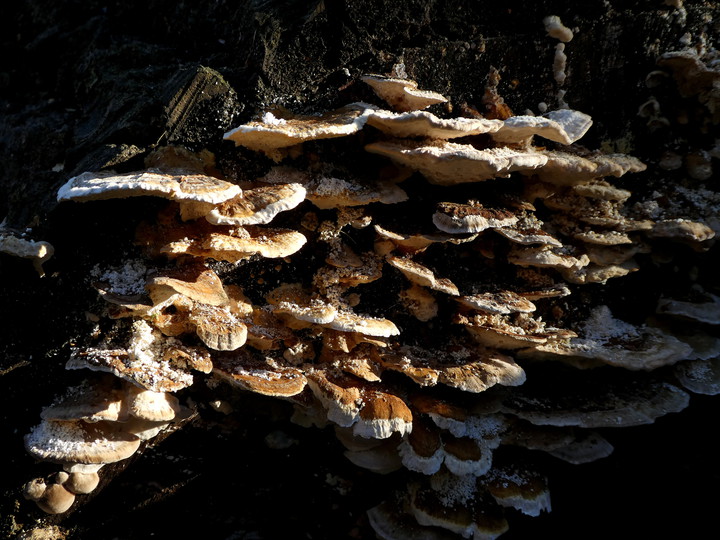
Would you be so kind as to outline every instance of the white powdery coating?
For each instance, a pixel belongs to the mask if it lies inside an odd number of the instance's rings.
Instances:
[[[312,191],[314,195],[323,196],[334,196],[341,195],[344,193],[361,193],[363,190],[362,186],[346,181],[346,180],[334,177],[323,177],[314,182]]]
[[[161,358],[162,348],[162,342],[159,338],[159,332],[155,331],[145,320],[138,320],[133,325],[133,334],[128,347],[128,351],[132,360],[142,363],[153,363]]]
[[[108,463],[127,458],[136,450],[140,440],[132,441],[130,435],[113,440],[99,436],[88,438],[88,432],[75,422],[45,421],[35,427],[25,438],[25,446],[29,453],[37,457],[51,461],[86,463]]]
[[[475,496],[477,492],[477,477],[473,475],[454,476],[450,475],[439,475],[432,478],[431,483],[432,487],[436,492],[439,502],[446,507],[463,506],[467,505]]]
[[[485,447],[493,449],[498,447],[501,442],[501,437],[508,426],[504,416],[500,415],[488,415],[484,416],[471,416],[465,422],[465,436],[473,439],[481,443]]]
[[[709,395],[720,395],[720,358],[705,360],[697,360],[679,363],[676,367],[675,372],[678,379],[685,388],[696,394]]]
[[[127,350],[111,350],[89,349],[86,355],[72,355],[66,365],[66,369],[90,369],[96,371],[109,372],[122,379],[129,381],[146,389],[158,392],[175,391],[193,385],[193,375],[182,369],[173,367],[168,360],[163,360],[163,353],[167,347],[181,344],[178,340],[162,336],[160,332],[154,329],[143,319],[133,322],[133,333]]]
[[[598,345],[606,343],[615,338],[632,339],[639,338],[641,334],[635,326],[613,317],[609,307],[605,305],[601,305],[594,309],[590,317],[585,323],[582,329],[582,334],[585,340],[591,341]]]
[[[109,292],[123,295],[130,295],[141,294],[145,292],[145,284],[149,270],[143,260],[128,260],[122,266],[110,267],[102,270],[97,264],[91,271],[91,276],[94,280],[109,283]]]
[[[262,115],[262,122],[269,125],[282,125],[287,123],[287,120],[280,118],[275,117],[272,112],[268,111]]]

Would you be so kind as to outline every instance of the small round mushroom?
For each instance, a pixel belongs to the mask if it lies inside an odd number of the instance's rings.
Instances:
[[[72,472],[62,484],[67,490],[75,494],[87,494],[93,491],[98,486],[100,478],[97,472],[90,472],[86,473],[78,472]]]
[[[26,499],[34,501],[40,509],[49,514],[60,514],[66,512],[71,507],[75,500],[75,495],[59,484],[55,483],[48,485],[42,479],[38,478],[31,481],[24,486],[23,493]]]

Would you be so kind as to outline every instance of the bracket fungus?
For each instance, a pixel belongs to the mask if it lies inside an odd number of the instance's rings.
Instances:
[[[375,107],[364,103],[354,103],[334,111],[317,116],[304,116],[288,114],[281,114],[277,116],[270,111],[266,112],[259,121],[250,122],[229,131],[225,134],[224,138],[233,142],[238,146],[244,146],[252,150],[263,152],[277,161],[282,158],[282,154],[279,150],[296,145],[305,141],[341,137],[354,133],[361,129],[367,121],[368,115]]]
[[[41,277],[45,275],[42,265],[54,255],[54,247],[48,241],[36,241],[26,238],[22,235],[4,227],[0,223],[0,253],[2,253],[31,260],[35,269]]]
[[[498,143],[515,144],[525,146],[529,145],[534,135],[566,145],[572,144],[584,136],[592,125],[592,120],[590,116],[584,113],[568,109],[551,111],[540,117],[532,116],[513,116],[504,120],[502,126],[496,131],[492,133],[493,140]]]
[[[99,173],[87,172],[68,180],[58,191],[57,201],[87,201],[140,196],[157,196],[179,201],[190,201],[205,202],[213,204],[223,202],[241,193],[239,186],[223,180],[206,175],[194,174],[168,174],[155,170],[150,170],[123,174],[117,174],[113,172],[103,172]]]
[[[443,103],[449,101],[444,96],[436,92],[427,90],[422,90],[418,88],[418,83],[412,80],[382,76],[383,75],[368,75],[361,77],[361,80],[370,86],[376,94],[384,100],[394,109],[398,111],[405,112],[414,111],[426,108],[434,104]]]
[[[540,152],[529,150],[515,150],[508,147],[478,149],[471,145],[436,141],[424,142],[404,141],[381,141],[368,144],[365,148],[368,152],[375,153],[389,158],[401,165],[409,167],[420,172],[432,183],[440,185],[453,185],[463,183],[478,182],[500,177],[508,177],[511,172],[537,169],[547,163],[547,157]]]
[[[546,478],[525,462],[541,451],[574,464],[607,457],[613,447],[594,429],[646,424],[688,405],[689,394],[663,378],[671,365],[689,392],[717,392],[717,361],[659,324],[637,322],[641,306],[611,306],[636,316],[631,324],[605,306],[603,287],[632,272],[653,274],[657,265],[642,258],[666,239],[706,247],[714,234],[700,222],[655,221],[648,204],[638,209],[627,205],[634,193],[608,179],[646,170],[645,164],[630,156],[586,151],[573,146],[593,124],[589,116],[566,108],[537,117],[503,115],[503,119],[441,118],[419,109],[448,100],[437,93],[418,90],[415,81],[371,75],[361,78],[398,113],[360,102],[324,114],[301,116],[271,111],[226,133],[225,139],[284,164],[271,166],[264,157],[237,183],[205,175],[148,171],[125,174],[87,173],[69,180],[58,192],[58,201],[90,201],[148,195],[168,199],[167,206],[138,225],[135,240],[147,267],[131,291],[98,282],[110,319],[126,325],[125,342],[91,341],[73,351],[66,368],[90,370],[89,381],[43,411],[40,424],[25,438],[31,456],[67,466],[69,477],[55,486],[28,485],[29,497],[47,512],[62,512],[88,489],[75,474],[96,474],[88,468],[127,459],[143,444],[190,413],[181,396],[198,385],[229,388],[287,401],[297,423],[334,426],[351,462],[384,475],[405,467],[408,483],[367,514],[378,535],[385,538],[496,538],[509,528],[514,510],[533,516],[551,510]],[[657,316],[717,325],[717,296],[694,306],[670,299],[659,303]],[[553,17],[546,20],[548,34],[568,42],[573,34]],[[319,142],[311,155],[286,150],[309,139]],[[41,503],[60,488],[68,493],[63,503]],[[554,143],[542,148],[534,146],[535,134]],[[357,160],[367,151],[373,159]]]

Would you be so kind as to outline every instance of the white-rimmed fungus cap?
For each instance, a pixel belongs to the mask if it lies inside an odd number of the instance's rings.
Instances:
[[[168,174],[152,170],[120,174],[113,172],[86,172],[70,179],[58,190],[57,201],[88,201],[141,196],[156,196],[178,201],[192,201],[216,204],[232,198],[241,192],[240,187],[224,180],[201,174]]]
[[[483,181],[498,177],[507,177],[512,171],[523,171],[527,174],[545,164],[548,158],[545,154],[532,150],[515,150],[504,147],[480,150],[470,145],[438,141],[422,142],[397,140],[370,143],[364,147],[367,151],[385,156],[397,163],[418,171],[426,177],[429,182],[440,185],[451,185]]]
[[[389,77],[378,75],[368,75],[361,77],[362,81],[369,85],[378,96],[384,100],[394,109],[398,111],[405,112],[423,109],[435,104],[448,102],[447,98],[436,92],[418,89],[418,83],[412,80]]]

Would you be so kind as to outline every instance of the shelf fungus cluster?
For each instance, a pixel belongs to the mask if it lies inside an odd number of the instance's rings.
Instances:
[[[442,118],[424,109],[448,100],[437,93],[418,90],[416,82],[373,75],[362,78],[390,106],[360,102],[315,117],[270,111],[226,134],[226,139],[255,152],[265,172],[254,178],[221,178],[162,165],[162,159],[151,160],[157,169],[130,173],[86,173],[69,180],[58,193],[62,202],[148,196],[170,199],[156,216],[143,216],[135,237],[145,271],[109,270],[93,280],[111,318],[127,323],[127,340],[76,349],[66,367],[100,372],[43,411],[41,423],[25,438],[28,451],[37,458],[64,465],[54,482],[38,479],[25,490],[47,512],[64,512],[78,492],[73,475],[95,475],[104,464],[128,458],[142,443],[190,413],[177,397],[199,378],[211,388],[231,387],[291,402],[296,423],[333,428],[351,463],[385,475],[406,468],[410,482],[367,513],[373,529],[383,539],[467,537],[493,539],[506,531],[515,511],[535,516],[550,509],[550,491],[541,467],[546,455],[577,465],[607,456],[613,450],[602,429],[642,425],[687,406],[690,392],[717,393],[719,344],[711,329],[718,323],[718,298],[707,292],[693,298],[664,297],[648,320],[604,297],[603,288],[649,266],[656,242],[707,249],[715,233],[703,222],[682,221],[682,234],[632,211],[630,191],[612,180],[647,168],[634,156],[591,152],[575,144],[593,124],[589,116],[566,108],[538,116],[491,115],[487,118]],[[678,320],[696,321],[704,330],[690,333]]]

